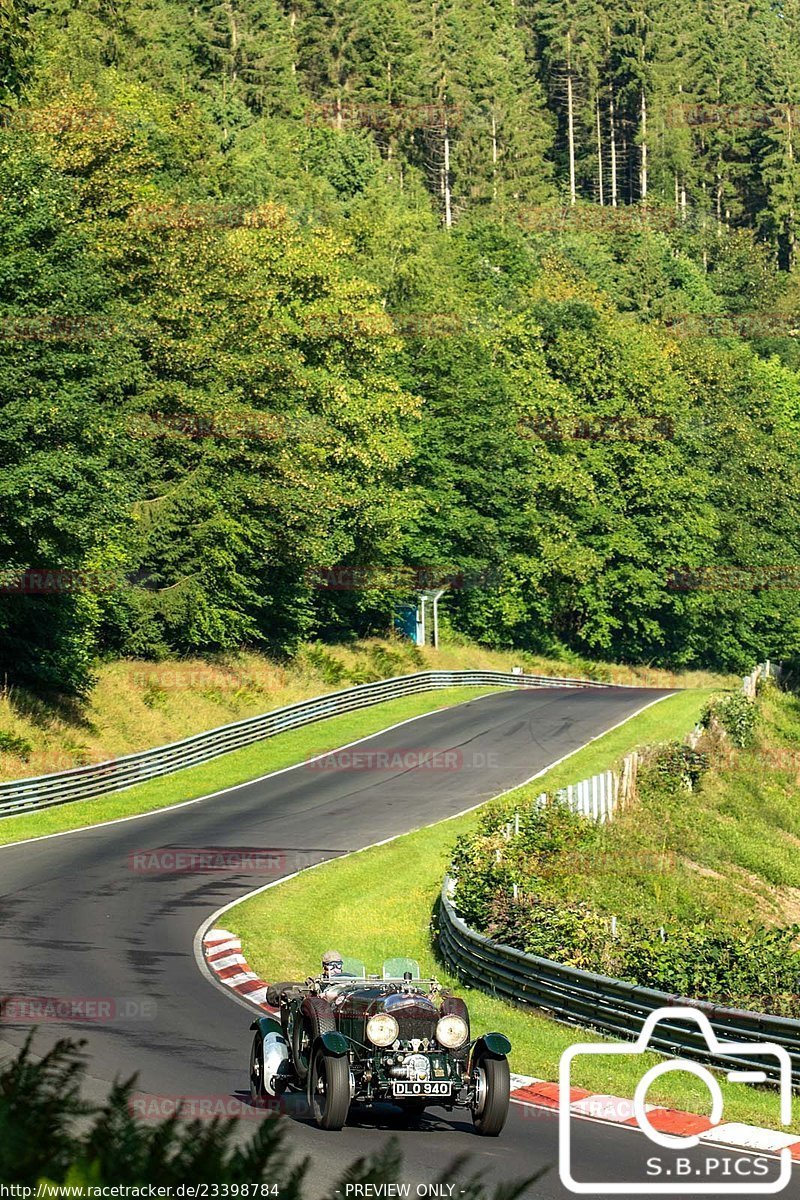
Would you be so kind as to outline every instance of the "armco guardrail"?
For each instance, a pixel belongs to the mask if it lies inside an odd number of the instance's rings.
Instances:
[[[104,762],[59,773],[0,783],[0,818],[31,810],[121,791],[143,781],[206,762],[230,751],[325,718],[353,711],[388,700],[426,691],[459,686],[583,687],[604,688],[611,685],[583,679],[558,678],[487,670],[429,670],[341,690],[213,729],[176,742]]]
[[[456,913],[452,903],[453,881],[447,878],[443,887],[439,916],[439,947],[447,967],[469,984],[518,1004],[545,1010],[561,1021],[591,1028],[624,1039],[633,1039],[639,1034],[648,1015],[660,1007],[690,1006],[704,1012],[720,1040],[754,1043],[773,1042],[785,1048],[791,1056],[793,1085],[800,1088],[800,1021],[726,1008],[661,992],[581,970],[524,953],[490,939],[469,928]],[[778,1081],[776,1059],[754,1053],[751,1057],[714,1055],[706,1045],[696,1024],[665,1020],[658,1023],[650,1043],[654,1049],[708,1063],[719,1068],[763,1070],[769,1080]]]

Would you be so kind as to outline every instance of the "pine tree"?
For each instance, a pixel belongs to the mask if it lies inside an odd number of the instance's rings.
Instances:
[[[201,66],[220,97],[239,101],[256,114],[290,112],[297,106],[296,86],[292,69],[292,43],[287,19],[274,0],[200,0],[193,10]]]
[[[593,38],[596,34],[598,14],[593,0],[526,0],[522,13],[534,39],[534,53],[542,65],[542,79],[551,106],[555,107],[558,115],[558,138],[555,157],[567,187],[571,205],[575,204],[580,190],[585,191],[585,180],[579,179],[582,161],[596,138],[596,83],[592,86],[592,66],[596,57]]]
[[[759,101],[756,91],[749,16],[734,5],[719,5],[713,0],[698,0],[697,18],[693,25],[694,36],[689,49],[689,67],[691,71],[695,161],[690,186],[694,194],[694,205],[714,237],[721,236],[723,226],[740,223],[750,207],[756,135],[752,115],[757,112]]]
[[[459,58],[463,72],[463,89],[467,96],[461,133],[455,154],[454,179],[461,206],[488,202],[509,210],[540,201],[549,194],[551,170],[545,159],[552,138],[540,86],[526,60],[522,34],[515,21],[516,11],[510,0],[496,0],[482,9],[480,23],[475,22],[477,11],[473,9],[471,25],[465,19],[461,30],[470,32],[470,40]]]
[[[766,51],[761,54],[758,62],[759,80],[758,93],[765,103],[759,149],[760,177],[763,185],[765,206],[759,214],[759,226],[775,245],[781,266],[789,270],[795,265],[800,209],[800,6],[796,0],[784,0],[780,13],[770,23],[771,38],[765,39]]]

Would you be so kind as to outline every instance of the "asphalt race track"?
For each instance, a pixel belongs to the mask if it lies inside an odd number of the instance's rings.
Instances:
[[[282,875],[450,816],[517,784],[666,693],[642,689],[544,689],[501,692],[412,721],[360,743],[359,750],[399,749],[458,750],[464,758],[458,769],[322,770],[303,765],[200,801],[146,816],[0,849],[0,996],[81,997],[113,1001],[111,1020],[40,1025],[36,1043],[38,1052],[67,1032],[88,1039],[91,1096],[101,1098],[112,1079],[138,1072],[140,1090],[152,1096],[235,1097],[248,1092],[249,1014],[199,970],[194,951],[195,933],[217,909],[269,881],[269,877],[243,873],[145,873],[132,870],[133,854],[163,847],[257,847],[275,852]],[[300,1155],[311,1155],[314,1194],[327,1190],[344,1167],[391,1135],[399,1138],[405,1158],[404,1180],[414,1185],[438,1179],[451,1157],[469,1152],[492,1183],[549,1168],[529,1194],[548,1200],[570,1196],[558,1180],[556,1115],[514,1105],[502,1137],[483,1140],[472,1133],[469,1115],[433,1110],[418,1130],[401,1130],[391,1111],[357,1114],[342,1133],[323,1133],[299,1120],[292,1123],[291,1140]],[[587,1182],[602,1179],[634,1183],[647,1180],[646,1162],[658,1150],[637,1131],[587,1121],[576,1121],[574,1132],[575,1175]],[[26,1038],[28,1024],[0,1025],[0,1058],[5,1059]],[[706,1160],[724,1153],[710,1146],[688,1153],[695,1170],[706,1171]],[[800,1196],[796,1175],[783,1196]]]

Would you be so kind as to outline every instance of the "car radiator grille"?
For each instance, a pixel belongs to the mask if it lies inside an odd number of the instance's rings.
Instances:
[[[428,1038],[429,1043],[434,1044],[437,1021],[437,1017],[432,1020],[430,1014],[411,1015],[404,1013],[402,1018],[399,1022],[399,1040],[404,1047],[413,1039],[421,1041]]]

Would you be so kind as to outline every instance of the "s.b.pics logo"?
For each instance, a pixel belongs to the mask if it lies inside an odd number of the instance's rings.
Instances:
[[[561,1181],[568,1190],[578,1195],[737,1195],[751,1197],[782,1192],[792,1178],[792,1157],[789,1145],[798,1141],[797,1135],[774,1133],[762,1147],[756,1139],[737,1141],[739,1145],[753,1147],[740,1150],[726,1144],[726,1130],[717,1128],[724,1120],[722,1092],[718,1080],[706,1067],[680,1057],[660,1062],[643,1073],[622,1124],[637,1127],[656,1148],[645,1161],[640,1179],[589,1179],[575,1152],[574,1123],[577,1116],[597,1116],[581,1102],[570,1102],[572,1061],[582,1056],[638,1056],[653,1048],[650,1043],[656,1026],[665,1021],[674,1030],[674,1023],[696,1025],[693,1041],[708,1048],[709,1056],[732,1064],[726,1075],[730,1083],[755,1084],[777,1081],[775,1124],[787,1126],[791,1123],[791,1059],[786,1048],[770,1042],[731,1042],[719,1040],[704,1012],[688,1007],[662,1007],[649,1015],[636,1042],[574,1044],[561,1056],[559,1088],[559,1166]],[[658,1079],[673,1072],[690,1073],[704,1082],[711,1096],[711,1114],[706,1131],[670,1128],[669,1114],[646,1101],[649,1090]]]

